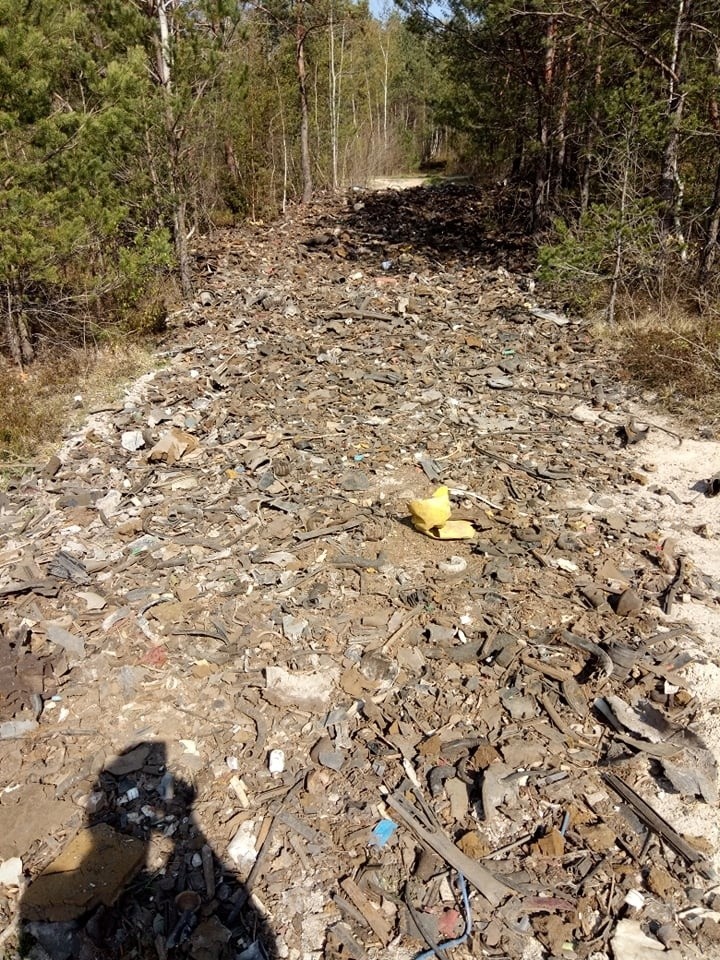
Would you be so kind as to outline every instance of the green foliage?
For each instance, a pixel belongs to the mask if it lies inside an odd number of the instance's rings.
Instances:
[[[0,6],[0,87],[4,109],[1,118],[4,149],[0,155],[0,179],[7,187],[0,196],[0,286],[12,311],[24,315],[31,338],[71,336],[75,321],[107,307],[116,291],[119,305],[143,294],[143,283],[157,267],[167,265],[167,245],[161,236],[146,163],[146,138],[153,122],[152,91],[147,72],[149,33],[147,21],[130,5],[117,2],[4,2]]]
[[[621,252],[621,273],[617,279],[627,287],[641,284],[649,289],[657,279],[657,205],[648,199],[639,199],[627,205],[624,212],[609,204],[596,204],[575,221],[568,222],[558,217],[552,224],[553,242],[541,245],[538,250],[538,278],[552,288],[556,294],[576,310],[596,308],[605,300],[616,270],[619,244]]]
[[[413,35],[397,14],[380,23],[371,16],[366,0],[276,0],[260,7],[231,0],[177,0],[165,4],[168,32],[166,53],[169,76],[164,75],[159,10],[155,4],[110,0],[0,0],[0,217],[0,303],[7,314],[5,352],[24,362],[43,341],[59,343],[90,332],[98,340],[117,323],[124,329],[154,327],[161,317],[162,286],[174,266],[187,266],[187,235],[245,216],[265,218],[301,194],[298,85],[295,59],[298,28],[304,31],[314,181],[321,187],[361,181],[372,175],[405,169],[437,150],[438,132],[428,105],[440,82],[428,40]]]
[[[718,258],[716,212],[720,206],[720,109],[720,28],[716,0],[695,0],[690,4],[632,4],[619,0],[599,4],[589,0],[447,0],[448,16],[439,20],[428,0],[398,0],[419,35],[432,38],[435,58],[445,66],[446,83],[436,102],[436,116],[454,130],[466,159],[476,172],[515,183],[527,197],[528,229],[550,239],[541,252],[541,276],[566,288],[569,297],[591,303],[609,293],[613,303],[620,287],[662,293],[671,274],[686,280],[694,273],[687,266],[687,257],[696,256],[696,277],[710,274],[703,265],[711,248]]]

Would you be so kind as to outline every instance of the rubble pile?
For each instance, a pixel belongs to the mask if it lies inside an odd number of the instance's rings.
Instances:
[[[702,711],[684,671],[710,655],[683,616],[687,604],[718,605],[718,574],[691,559],[665,513],[691,495],[659,486],[644,446],[659,426],[646,423],[584,324],[538,298],[520,239],[493,236],[474,187],[447,186],[329,200],[279,221],[207,238],[198,249],[199,300],[174,316],[158,369],[138,382],[115,408],[94,412],[54,457],[0,494],[0,766],[0,911],[5,949],[18,936],[31,957],[351,958],[432,956],[641,960],[698,956],[720,937],[715,842],[668,813],[677,797],[688,812],[718,808],[716,755],[692,721]]]

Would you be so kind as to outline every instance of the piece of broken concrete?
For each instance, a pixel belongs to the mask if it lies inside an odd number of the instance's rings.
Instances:
[[[662,951],[665,960],[682,960],[681,953],[676,949],[666,950],[662,943],[646,935],[638,921],[625,918],[618,923],[610,943],[616,960],[655,960]]]

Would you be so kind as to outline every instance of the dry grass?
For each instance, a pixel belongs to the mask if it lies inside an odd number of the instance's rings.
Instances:
[[[604,338],[616,350],[619,363],[624,374],[657,394],[658,399],[669,411],[716,426],[720,424],[720,317],[702,316],[679,308],[661,313],[649,306],[642,310],[624,311],[615,327],[604,331]]]
[[[91,349],[68,348],[61,354],[40,358],[25,371],[20,371],[4,358],[0,358],[0,482],[25,471],[29,466],[46,458],[58,442],[65,430],[82,419],[88,409],[118,397],[123,385],[154,365],[148,349],[133,343]],[[74,397],[82,396],[82,404],[76,404]]]

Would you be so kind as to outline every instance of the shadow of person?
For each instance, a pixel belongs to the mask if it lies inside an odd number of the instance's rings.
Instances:
[[[21,956],[36,960],[116,960],[121,957],[142,960],[188,957],[198,960],[271,960],[278,956],[272,931],[245,888],[214,854],[192,812],[196,796],[193,785],[168,771],[166,745],[161,741],[144,741],[127,748],[101,771],[88,800],[86,824],[64,850],[28,887],[20,903]]]

